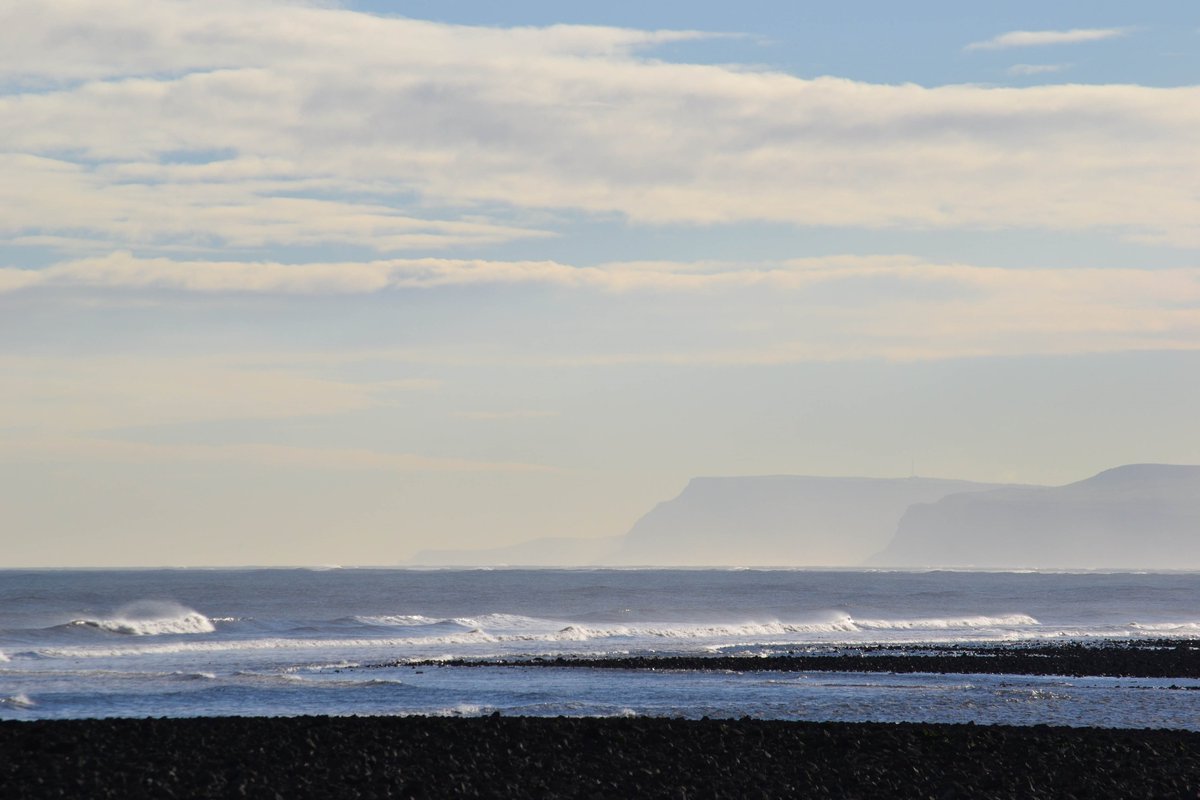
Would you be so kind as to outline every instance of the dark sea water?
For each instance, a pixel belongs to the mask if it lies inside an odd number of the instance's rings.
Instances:
[[[428,659],[573,655],[755,654],[864,643],[991,643],[1129,638],[1200,638],[1200,574],[780,571],[758,570],[541,570],[248,569],[240,570],[0,571],[0,719],[154,716],[335,714],[471,714],[748,716],[790,719],[1076,724],[1200,729],[1200,681],[1181,680],[997,676],[795,673],[648,672],[579,669],[412,666],[404,662]]]

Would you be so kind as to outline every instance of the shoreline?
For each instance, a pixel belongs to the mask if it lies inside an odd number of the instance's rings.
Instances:
[[[679,671],[919,673],[1036,675],[1040,676],[1174,678],[1200,679],[1200,639],[1159,639],[1053,643],[1031,642],[985,644],[832,646],[822,651],[798,648],[785,654],[757,656],[703,655],[621,656],[568,656],[515,659],[456,659],[388,662],[361,667],[374,668],[414,666],[495,667],[540,667]]]
[[[0,793],[10,798],[79,797],[465,797],[1014,797],[1115,796],[1128,797],[1194,797],[1200,787],[1200,731],[991,726],[914,723],[851,723],[659,718],[539,718],[494,716],[471,718],[413,717],[231,717],[0,722]]]

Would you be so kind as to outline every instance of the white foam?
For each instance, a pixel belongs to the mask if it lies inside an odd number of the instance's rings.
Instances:
[[[22,692],[5,697],[0,697],[0,707],[5,707],[23,709],[33,708],[38,704]]]
[[[345,669],[352,669],[361,666],[361,662],[342,660],[337,662],[305,665],[294,668],[299,671],[314,672],[335,671]]]
[[[487,629],[501,628],[508,629],[536,629],[555,628],[562,623],[539,618],[503,613],[491,613],[478,617],[471,617],[455,618],[450,621],[465,627]]]
[[[354,621],[364,624],[380,626],[412,627],[436,625],[453,625],[470,629],[548,629],[562,624],[553,621],[520,615],[501,613],[491,613],[476,617],[437,618],[421,615],[375,615],[350,617]]]
[[[73,647],[47,648],[36,651],[38,655],[51,658],[109,657],[225,652],[328,649],[332,650],[419,647],[496,642],[501,640],[479,629],[458,634],[436,637],[328,639],[309,639],[276,637],[260,639],[177,642],[149,645],[132,645],[117,647]]]
[[[350,618],[354,621],[363,624],[379,626],[412,627],[438,624],[445,621],[440,619],[419,615],[373,615],[371,616],[355,616]]]
[[[3,651],[0,651],[0,663],[7,662],[11,660]]]
[[[1002,637],[1054,635],[1048,630],[1036,630],[1040,622],[1027,614],[901,619],[856,619],[844,614],[825,621],[799,622],[766,621],[735,624],[639,624],[604,626],[572,625],[516,615],[493,614],[479,617],[444,620],[412,616],[398,618],[397,627],[415,628],[438,622],[451,622],[468,630],[448,632],[442,635],[366,638],[306,638],[272,637],[253,639],[226,639],[108,647],[65,647],[40,650],[37,654],[48,657],[95,657],[214,652],[323,649],[328,650],[394,649],[411,652],[458,645],[469,646],[490,643],[536,649],[539,644],[546,645],[619,640],[632,643],[665,640],[703,644],[710,642],[762,643],[779,640],[789,642],[840,637],[858,640],[864,635],[898,632],[920,637],[925,631],[943,636],[962,630]],[[156,632],[177,631],[192,623],[186,615],[170,620],[141,621],[140,625],[153,625]]]
[[[121,607],[112,618],[75,620],[70,624],[94,628],[124,635],[144,636],[179,634],[200,634],[213,633],[216,629],[211,619],[194,610],[174,603],[142,601]]]
[[[599,628],[576,625],[570,625],[548,635],[520,635],[500,638],[546,639],[552,641],[586,641],[605,638],[709,639],[720,638],[739,638],[759,636],[777,636],[790,634],[847,632],[858,630],[848,618],[839,621],[816,623],[785,623],[777,622],[724,625],[636,625]]]
[[[435,716],[479,716],[484,711],[483,707],[475,704],[461,703],[452,707],[436,710],[431,713]]]
[[[1167,633],[1172,632],[1192,632],[1200,630],[1200,622],[1151,623],[1147,623],[1131,622],[1128,627],[1137,630],[1151,632]]]
[[[570,625],[548,634],[518,634],[498,637],[499,641],[512,640],[542,640],[564,642],[577,642],[608,638],[713,639],[739,638],[804,634],[823,634],[854,633],[871,630],[896,630],[901,631],[1008,628],[1038,626],[1039,622],[1031,616],[1018,614],[997,617],[981,616],[968,617],[885,620],[856,620],[845,614],[826,622],[785,623],[780,621],[721,625],[676,625],[672,626],[630,625],[601,628],[576,625]]]
[[[960,628],[972,629],[983,628],[999,628],[1037,626],[1041,623],[1029,615],[1016,614],[998,617],[976,616],[953,618],[936,618],[901,620],[854,620],[854,624],[860,629],[881,630],[910,630],[915,629],[942,630]]]

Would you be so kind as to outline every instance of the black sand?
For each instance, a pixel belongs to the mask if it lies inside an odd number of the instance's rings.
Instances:
[[[1200,678],[1200,640],[1141,641],[1094,643],[1030,644],[972,646],[964,645],[932,646],[868,646],[851,650],[844,648],[824,652],[798,651],[790,654],[767,656],[654,656],[587,658],[579,657],[521,660],[463,660],[424,662],[429,665],[571,667],[626,669],[812,672],[866,672],[1094,676],[1162,678]],[[379,666],[401,666],[406,662],[396,662]]]
[[[267,798],[486,797],[732,797],[1014,798],[1019,797],[1196,797],[1200,791],[1200,732],[1071,728],[661,719],[304,717],[0,722],[0,797],[13,798],[263,797]]]

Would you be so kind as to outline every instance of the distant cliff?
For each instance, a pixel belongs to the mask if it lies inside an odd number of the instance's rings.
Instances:
[[[734,565],[846,566],[858,564],[887,545],[906,509],[913,504],[934,502],[954,492],[993,489],[995,485],[964,481],[921,478],[888,479],[787,476],[756,476],[752,477],[705,477],[692,479],[679,496],[658,505],[634,524],[611,561],[616,564],[685,566]]]
[[[952,495],[909,508],[900,521],[894,540],[869,561],[875,565],[1073,568],[1200,568],[1200,467],[1144,464],[1118,467],[1079,482],[1060,487],[1014,487]]]

